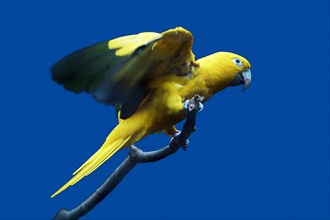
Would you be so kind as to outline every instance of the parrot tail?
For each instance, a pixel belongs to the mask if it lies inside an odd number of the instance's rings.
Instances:
[[[59,194],[70,186],[74,185],[76,183],[86,176],[87,176],[99,167],[119,150],[132,144],[136,142],[145,136],[146,132],[142,131],[145,129],[135,130],[138,132],[133,132],[132,130],[127,128],[127,126],[123,126],[127,123],[120,123],[108,136],[106,140],[99,150],[92,155],[85,163],[76,170],[73,174],[74,175],[71,180],[70,180],[54,193],[51,197],[52,198]]]

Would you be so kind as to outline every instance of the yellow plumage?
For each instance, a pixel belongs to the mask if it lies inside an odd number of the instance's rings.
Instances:
[[[126,88],[134,88],[138,85],[142,84],[147,90],[147,95],[142,98],[136,110],[127,118],[121,120],[119,111],[119,124],[115,127],[99,150],[93,155],[79,168],[73,173],[74,177],[51,196],[53,197],[91,173],[122,148],[130,146],[147,135],[165,130],[172,135],[175,131],[174,125],[185,118],[184,107],[184,101],[191,98],[197,94],[205,97],[205,101],[217,92],[231,85],[242,72],[249,70],[250,66],[249,62],[244,58],[236,54],[225,52],[219,52],[200,59],[195,61],[194,56],[191,50],[193,41],[193,38],[190,32],[182,28],[175,28],[167,31],[161,34],[149,32],[117,38],[108,42],[108,50],[115,50],[115,55],[119,57],[129,57],[129,59],[109,77],[109,82],[125,82]],[[59,82],[65,84],[64,80],[60,80],[54,79]],[[77,88],[68,88],[75,91]],[[124,108],[124,104],[122,104],[122,112]],[[240,65],[236,59],[239,59]],[[94,96],[98,96],[95,92]],[[98,87],[94,90],[97,91]]]
[[[117,50],[116,51],[116,55],[119,56],[124,56],[128,54],[132,54],[137,48],[144,44],[146,44],[150,41],[153,41],[161,38],[162,35],[158,33],[150,32],[146,32],[142,33],[139,33],[139,34],[121,37],[109,41],[108,44],[109,49],[119,49]]]

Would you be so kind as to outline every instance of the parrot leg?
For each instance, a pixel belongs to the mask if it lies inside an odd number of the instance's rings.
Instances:
[[[172,126],[171,126],[165,129],[165,134],[169,136],[173,136],[177,133],[180,133],[180,131],[176,129],[175,125],[174,125]]]
[[[196,111],[198,112],[202,111],[203,107],[202,101],[204,100],[204,97],[203,97],[199,95],[195,95],[192,99],[188,100],[187,99],[184,103],[184,108],[185,112],[187,115],[194,110],[198,110]],[[185,151],[187,149],[189,142],[188,138],[185,143],[182,145],[182,149]],[[179,141],[178,139],[181,132],[177,132],[179,133],[174,134],[173,138],[178,140]],[[195,127],[194,129],[196,129]]]

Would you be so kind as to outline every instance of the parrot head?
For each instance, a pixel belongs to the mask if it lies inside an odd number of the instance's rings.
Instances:
[[[231,65],[228,65],[229,73],[232,73],[233,80],[232,81],[230,85],[230,86],[234,86],[243,85],[243,91],[248,88],[250,84],[252,79],[252,75],[250,70],[251,66],[249,62],[244,58],[238,55],[234,54],[228,53],[228,58],[227,62]],[[231,61],[232,63],[229,62]]]
[[[226,88],[229,86],[236,86],[243,85],[243,91],[248,88],[251,82],[252,76],[250,70],[251,66],[248,60],[241,56],[233,53],[227,52],[218,52],[216,53],[205,57],[198,60],[200,67],[203,71],[201,71],[206,79],[207,85],[210,89],[211,87],[214,92],[217,92]]]

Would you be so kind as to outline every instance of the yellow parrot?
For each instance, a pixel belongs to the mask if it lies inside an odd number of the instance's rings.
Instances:
[[[73,178],[54,193],[51,198],[77,182],[94,171],[119,150],[129,146],[142,139],[147,135],[164,131],[170,135],[174,135],[179,131],[175,128],[175,124],[185,119],[185,101],[197,94],[205,98],[203,102],[207,101],[211,96],[229,86],[243,85],[243,91],[247,88],[251,81],[250,63],[244,57],[228,52],[218,52],[200,59],[196,60],[192,51],[193,35],[182,27],[178,27],[161,33],[147,32],[121,37],[111,40],[98,43],[73,53],[54,64],[51,69],[53,79],[67,89],[77,93],[84,91],[92,94],[97,101],[115,106],[118,114],[119,123],[110,133],[101,147],[81,166],[73,173]]]

